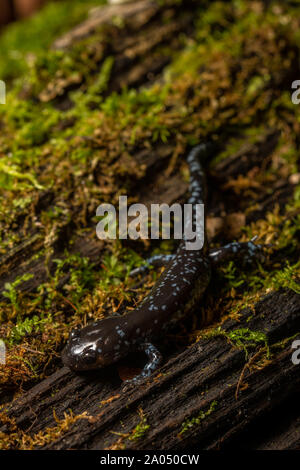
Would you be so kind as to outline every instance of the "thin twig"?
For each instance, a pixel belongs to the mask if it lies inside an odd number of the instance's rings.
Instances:
[[[249,360],[244,366],[240,375],[237,385],[235,395],[235,399],[238,400],[238,396],[240,388],[241,385],[247,368],[250,370],[250,367],[251,365],[254,361],[261,353],[263,351],[267,348],[266,347],[262,347],[264,348],[259,349],[259,351],[252,356]]]

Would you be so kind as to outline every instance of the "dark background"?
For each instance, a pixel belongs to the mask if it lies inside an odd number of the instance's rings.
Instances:
[[[13,21],[29,16],[36,10],[42,7],[48,1],[46,0],[1,0],[0,21],[0,25],[4,25]]]

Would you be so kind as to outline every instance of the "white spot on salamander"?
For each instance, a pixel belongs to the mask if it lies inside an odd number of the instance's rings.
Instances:
[[[117,334],[121,337],[124,337],[125,336],[125,332],[124,331],[119,328],[121,327],[116,327]]]

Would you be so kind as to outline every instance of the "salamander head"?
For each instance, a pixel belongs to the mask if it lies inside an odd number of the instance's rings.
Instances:
[[[82,371],[101,368],[111,364],[117,361],[127,353],[127,349],[119,334],[120,330],[119,326],[120,318],[111,317],[98,322],[93,323],[84,328],[72,330],[67,343],[62,353],[62,360],[64,364],[74,371]]]

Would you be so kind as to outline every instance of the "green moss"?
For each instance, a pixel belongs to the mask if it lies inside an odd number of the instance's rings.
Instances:
[[[91,105],[96,106],[101,104],[103,100],[102,95],[107,89],[108,84],[110,79],[114,61],[114,57],[107,57],[104,61],[101,67],[100,73],[96,77],[95,81],[88,87],[86,92],[84,95],[81,90],[70,94],[71,98],[76,105],[76,109],[75,110],[76,114],[82,118],[83,113],[86,115],[90,114],[91,110]]]
[[[195,426],[199,426],[203,421],[215,411],[218,405],[218,403],[215,399],[214,401],[212,401],[209,407],[206,411],[202,411],[201,409],[200,413],[197,416],[190,419],[185,420],[182,424],[182,428],[179,434],[179,436],[180,436]]]
[[[12,305],[16,312],[19,308],[19,292],[17,289],[18,286],[23,283],[33,278],[33,274],[25,274],[17,278],[11,283],[5,283],[4,288],[2,295],[8,299]]]
[[[255,347],[259,344],[263,344],[268,349],[268,341],[267,337],[264,333],[257,331],[252,331],[247,328],[242,328],[240,329],[236,329],[232,331],[228,332],[224,334],[235,346],[235,347],[244,349],[247,359],[249,348]]]
[[[283,288],[287,288],[292,290],[296,293],[300,294],[300,261],[291,266],[289,264],[283,269],[276,272],[270,276],[270,282],[271,286],[275,289]]]
[[[255,348],[259,345],[263,345],[267,351],[267,355],[269,355],[269,350],[268,339],[265,333],[258,331],[254,331],[247,328],[241,328],[235,329],[231,331],[224,331],[220,325],[219,327],[210,331],[201,337],[209,337],[207,338],[222,336],[228,339],[232,343],[234,347],[244,350],[246,359],[247,359],[249,354],[249,350]]]
[[[9,344],[16,344],[22,342],[23,338],[32,334],[35,334],[43,331],[43,326],[48,323],[52,321],[52,317],[49,315],[44,318],[40,318],[36,315],[32,316],[34,317],[28,318],[28,317],[24,320],[16,323],[16,325],[12,328],[9,340]]]
[[[43,56],[53,41],[53,40],[85,18],[90,8],[104,2],[93,0],[65,0],[59,3],[52,1],[43,10],[31,18],[9,27],[0,38],[1,59],[0,62],[0,76],[2,80],[14,78],[19,78],[28,72],[29,68],[29,54],[32,61],[32,54]]]
[[[89,290],[92,290],[95,285],[96,280],[96,276],[93,263],[92,264],[89,258],[83,257],[79,254],[69,254],[65,252],[66,257],[63,259],[53,259],[53,261],[56,265],[56,269],[53,277],[50,282],[40,286],[39,291],[44,295],[47,293],[44,299],[46,308],[50,308],[55,298],[57,298],[57,291],[56,289],[60,282],[66,275],[68,272],[68,280],[64,287],[70,301],[79,308],[80,301]]]
[[[37,189],[43,189],[43,186],[39,184],[34,175],[29,173],[23,173],[19,167],[15,164],[11,164],[8,160],[2,159],[0,163],[0,186],[4,189],[17,190],[21,190],[32,187],[31,185]],[[24,180],[29,182],[30,185],[18,182]],[[18,183],[16,185],[15,182],[17,179]]]
[[[140,421],[133,431],[129,437],[130,442],[131,441],[135,441],[139,440],[143,438],[150,428],[150,426],[147,422],[147,420],[144,414],[140,410]]]

